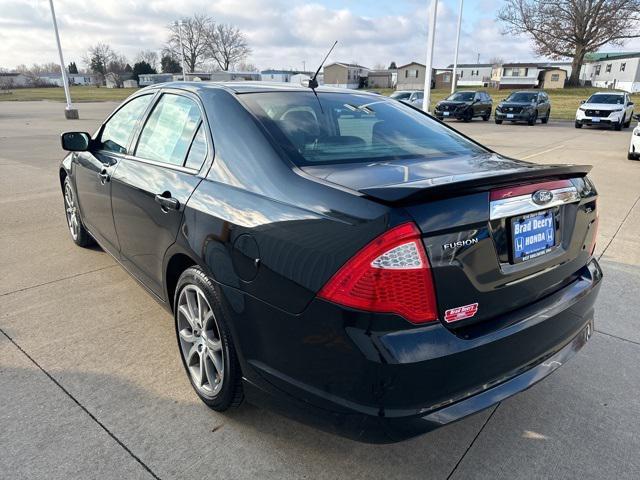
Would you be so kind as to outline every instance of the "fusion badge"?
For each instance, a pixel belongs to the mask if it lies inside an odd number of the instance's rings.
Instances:
[[[473,317],[476,315],[478,308],[478,303],[475,303],[467,305],[453,308],[445,311],[444,319],[446,323],[450,323]]]

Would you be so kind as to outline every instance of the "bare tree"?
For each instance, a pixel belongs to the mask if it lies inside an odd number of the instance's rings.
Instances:
[[[198,67],[203,65],[209,57],[210,46],[209,41],[211,34],[215,27],[213,20],[208,15],[196,14],[194,16],[183,19],[181,28],[178,24],[174,23],[168,25],[169,33],[169,37],[162,54],[164,54],[181,61],[183,53],[188,72],[193,72]],[[180,34],[182,37],[182,48],[181,50]]]
[[[103,83],[108,70],[109,64],[117,59],[117,55],[108,44],[102,43],[98,43],[90,47],[87,53],[84,57],[83,60],[91,72],[95,74],[100,78],[100,82]]]
[[[244,34],[236,26],[225,24],[217,24],[209,33],[209,54],[221,70],[227,70],[240,62],[244,61],[251,52]]]
[[[139,52],[135,59],[135,63],[146,62],[152,69],[157,70],[158,66],[158,53],[153,50],[147,49]]]
[[[128,66],[126,58],[122,55],[115,54],[113,59],[107,64],[105,78],[111,81],[120,89],[123,85],[123,76],[132,68]]]
[[[568,83],[577,86],[582,65],[586,54],[595,51],[608,44],[621,46],[627,39],[640,37],[640,0],[506,0],[506,5],[498,12],[498,19],[506,24],[502,34],[526,34],[533,39],[537,54],[553,58],[572,58],[572,72]]]
[[[497,56],[490,58],[489,63],[493,66],[500,66],[504,64],[504,59],[501,57]]]

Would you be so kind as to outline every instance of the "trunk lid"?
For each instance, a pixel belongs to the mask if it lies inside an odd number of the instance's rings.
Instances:
[[[416,222],[423,234],[423,240],[432,269],[440,319],[448,328],[460,335],[467,337],[480,334],[488,329],[502,328],[510,317],[507,313],[539,300],[576,280],[591,257],[597,224],[596,211],[596,191],[585,177],[591,167],[571,165],[536,165],[491,154],[483,157],[465,157],[417,162],[395,162],[305,167],[307,173],[359,192],[377,201],[396,206],[406,211]]]

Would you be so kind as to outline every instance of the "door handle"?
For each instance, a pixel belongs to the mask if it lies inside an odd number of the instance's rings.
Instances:
[[[180,207],[180,202],[176,199],[172,197],[170,192],[163,192],[165,193],[155,195],[155,199],[156,203],[160,204],[162,210],[166,213],[169,209],[174,210],[178,210]]]
[[[102,185],[103,185],[110,180],[110,175],[107,169],[108,168],[102,168],[100,172],[97,174],[99,178]]]

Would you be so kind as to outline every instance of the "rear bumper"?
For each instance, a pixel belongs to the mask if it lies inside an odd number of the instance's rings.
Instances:
[[[535,384],[561,366],[585,344],[593,330],[593,306],[599,289],[602,272],[594,259],[582,272],[578,280],[534,304],[498,319],[503,327],[469,338],[456,335],[440,324],[394,331],[380,331],[360,325],[360,313],[348,312],[340,318],[340,328],[330,316],[336,306],[322,302],[312,304],[303,315],[296,317],[296,325],[322,324],[320,330],[297,338],[300,326],[288,330],[289,341],[305,343],[302,349],[291,343],[289,350],[262,358],[260,352],[250,352],[243,346],[242,359],[247,397],[251,402],[266,405],[302,422],[360,441],[375,443],[389,443],[413,437],[480,411]],[[280,330],[276,324],[271,324],[272,331]]]

